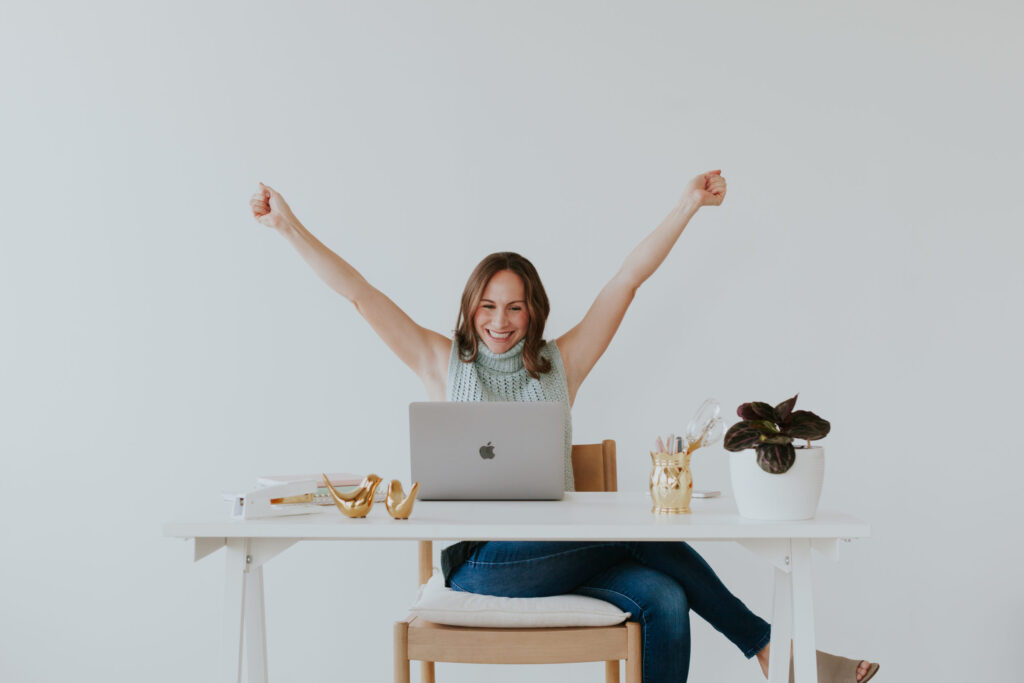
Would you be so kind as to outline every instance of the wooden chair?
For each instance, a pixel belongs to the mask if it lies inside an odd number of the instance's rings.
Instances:
[[[412,617],[394,624],[394,683],[410,683],[410,660],[421,660],[421,683],[434,683],[434,662],[513,664],[588,662],[605,661],[605,683],[619,683],[619,660],[625,660],[626,683],[641,683],[641,648],[640,625],[633,621],[612,626],[552,628],[479,628],[442,625]],[[614,440],[606,440],[599,444],[577,445],[572,446],[572,464],[577,491],[617,491],[616,453]],[[432,573],[433,550],[431,541],[419,541],[419,581],[421,585],[428,581]]]

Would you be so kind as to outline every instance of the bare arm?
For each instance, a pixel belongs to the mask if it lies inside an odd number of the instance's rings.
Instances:
[[[449,339],[417,324],[386,296],[374,287],[352,266],[322,243],[299,222],[280,194],[261,183],[260,188],[250,201],[254,217],[261,223],[275,229],[287,239],[320,278],[329,286],[350,301],[392,351],[421,378],[433,395],[438,382],[444,382],[451,343]]]
[[[566,369],[570,401],[574,401],[578,388],[608,347],[639,287],[656,271],[671,250],[689,221],[701,206],[721,204],[726,192],[726,183],[718,170],[696,176],[687,186],[680,200],[659,226],[634,248],[616,274],[601,291],[581,322],[556,341]]]

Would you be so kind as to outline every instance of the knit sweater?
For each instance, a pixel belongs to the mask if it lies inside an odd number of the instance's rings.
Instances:
[[[530,376],[525,368],[522,353],[526,340],[520,340],[515,346],[501,354],[492,353],[482,341],[478,341],[478,354],[473,363],[460,360],[457,341],[453,342],[447,380],[446,397],[448,401],[551,401],[564,403],[565,409],[563,458],[566,490],[575,491],[571,459],[572,432],[568,390],[564,367],[558,347],[554,341],[548,341],[541,349],[540,356],[551,360],[551,370],[536,379]],[[452,575],[483,542],[460,542],[441,551],[441,562],[445,585],[449,586]]]

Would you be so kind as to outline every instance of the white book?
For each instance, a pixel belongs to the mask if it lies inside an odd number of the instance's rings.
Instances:
[[[323,485],[323,478],[321,474],[305,474],[299,475],[294,474],[290,475],[272,475],[259,477],[256,484],[260,487],[302,482],[314,482],[314,489]],[[328,476],[332,486],[358,486],[365,477],[350,473],[330,473]]]

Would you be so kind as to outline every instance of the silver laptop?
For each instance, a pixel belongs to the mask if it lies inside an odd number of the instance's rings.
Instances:
[[[565,405],[557,402],[415,402],[410,404],[410,443],[412,480],[420,482],[419,498],[425,500],[552,500],[564,498],[564,435]]]

